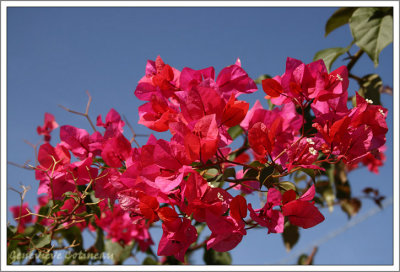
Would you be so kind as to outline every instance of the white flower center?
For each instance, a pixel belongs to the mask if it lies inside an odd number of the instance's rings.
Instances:
[[[369,104],[373,104],[373,101],[369,99],[366,99],[366,102]]]
[[[306,140],[309,144],[314,145],[315,143],[311,138],[307,138]]]
[[[312,147],[309,148],[309,153],[313,155],[316,155],[317,153],[317,151]]]

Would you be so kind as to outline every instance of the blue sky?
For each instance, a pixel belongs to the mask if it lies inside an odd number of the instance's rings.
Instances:
[[[7,17],[7,139],[7,160],[22,164],[28,160],[34,161],[33,149],[24,140],[36,143],[41,139],[36,133],[36,127],[43,124],[44,112],[51,112],[60,125],[68,124],[91,130],[85,119],[66,112],[57,106],[61,104],[72,109],[84,111],[87,102],[86,89],[94,96],[89,114],[94,121],[99,113],[104,117],[110,108],[114,108],[135,124],[138,119],[137,109],[142,103],[132,94],[138,81],[144,74],[146,61],[161,56],[165,62],[180,70],[184,67],[199,69],[212,66],[218,71],[234,62],[239,56],[243,67],[253,79],[262,74],[281,75],[284,71],[287,57],[297,58],[306,63],[311,62],[315,53],[319,50],[331,47],[345,47],[351,43],[352,39],[348,25],[336,30],[324,39],[324,27],[326,21],[337,8],[8,8]],[[393,214],[392,206],[388,205],[385,209],[321,245],[315,258],[315,264],[392,264]],[[297,259],[287,254],[280,235],[268,234],[266,230],[249,231],[240,245],[231,252],[234,264],[277,264],[283,260],[293,265]],[[389,109],[386,164],[380,170],[382,174],[376,175],[362,169],[351,172],[349,176],[354,196],[361,195],[362,189],[368,186],[377,188],[389,199],[392,195],[393,174],[392,97],[384,94],[381,102]],[[293,248],[294,252],[307,248],[348,223],[347,216],[337,207],[332,214],[322,209],[327,221],[314,228],[301,231],[300,242]],[[385,85],[393,86],[393,48],[391,44],[381,53],[379,65],[376,69],[365,54],[353,69],[354,74],[361,76],[371,73],[379,73]],[[36,203],[37,182],[32,173],[9,165],[8,170],[8,186],[17,187],[20,182],[32,187],[26,198],[32,208]],[[240,96],[252,104],[258,98],[265,107],[264,92],[260,91],[252,95]],[[376,207],[371,201],[365,200],[359,215],[351,220],[356,219]],[[8,191],[8,205],[17,205],[19,200],[16,193]],[[149,134],[149,130],[139,125],[134,125],[136,133]],[[202,254],[195,254],[194,263],[202,263]],[[333,69],[346,64],[341,58],[334,64]],[[352,81],[349,90],[352,94],[358,86]],[[154,241],[158,240],[161,235],[160,231],[154,231]],[[355,53],[357,49],[354,45],[350,52]],[[141,144],[145,142],[144,138],[138,139]],[[131,258],[128,263],[136,264]],[[53,133],[58,136],[59,129]]]

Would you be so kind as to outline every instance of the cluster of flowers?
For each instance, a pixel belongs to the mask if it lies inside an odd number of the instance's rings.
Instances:
[[[144,251],[153,243],[148,230],[152,223],[161,220],[163,233],[158,246],[158,255],[173,256],[183,262],[186,250],[197,240],[198,234],[191,221],[205,222],[211,231],[206,247],[219,251],[229,251],[238,245],[248,229],[257,225],[267,228],[269,233],[283,233],[285,218],[292,224],[306,229],[323,222],[324,218],[312,201],[315,194],[314,184],[299,197],[294,190],[282,191],[272,185],[268,189],[266,204],[257,210],[242,196],[260,189],[260,183],[254,178],[250,181],[242,178],[251,167],[245,167],[236,173],[236,180],[230,188],[241,189],[241,194],[234,197],[223,187],[211,186],[203,174],[208,166],[218,166],[220,173],[238,165],[249,166],[251,156],[260,163],[275,167],[278,179],[301,168],[324,170],[320,162],[333,162],[341,160],[351,166],[382,150],[385,142],[387,110],[357,95],[357,106],[348,110],[348,77],[346,67],[341,67],[329,74],[322,60],[307,64],[288,57],[285,74],[263,80],[262,87],[273,104],[279,105],[271,110],[264,109],[258,101],[250,110],[247,102],[238,100],[239,95],[257,92],[257,86],[242,68],[239,60],[234,64],[223,69],[215,79],[214,67],[198,70],[184,68],[181,72],[167,64],[159,57],[154,61],[148,61],[145,75],[139,82],[134,95],[147,102],[139,108],[140,123],[157,132],[168,131],[173,135],[169,141],[150,136],[146,144],[136,149],[123,134],[124,122],[116,111],[111,109],[103,122],[101,115],[97,119],[97,127],[104,127],[104,133],[96,132],[89,134],[86,130],[67,125],[60,127],[60,142],[54,148],[50,143],[50,132],[58,126],[51,114],[46,114],[44,127],[38,127],[38,133],[44,135],[45,143],[39,147],[36,179],[40,181],[38,194],[44,194],[40,202],[41,207],[50,199],[59,200],[66,198],[66,192],[81,194],[80,186],[91,186],[100,202],[101,216],[96,218],[96,225],[104,229],[112,240],[128,243],[134,239]],[[233,126],[241,126],[248,143],[244,153],[231,160],[232,151],[229,146],[233,140],[227,131]],[[77,207],[75,198],[68,198],[59,213],[78,214],[84,206]],[[313,113],[312,131],[304,131],[305,124],[304,111],[310,106]],[[19,223],[22,227],[34,219],[26,217]],[[75,223],[82,229],[88,226],[86,222]],[[52,224],[51,220],[41,220],[42,224]],[[14,208],[14,214],[21,213],[20,209]],[[107,203],[115,203],[112,211]],[[71,154],[78,159],[71,162]],[[246,221],[247,210],[251,219]]]

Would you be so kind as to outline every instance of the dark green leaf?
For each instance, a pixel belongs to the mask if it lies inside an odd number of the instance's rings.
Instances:
[[[230,127],[228,130],[228,132],[232,139],[234,140],[243,133],[243,129],[239,126],[241,125],[235,125],[237,126]]]
[[[272,176],[275,170],[274,166],[270,165],[268,166],[263,168],[260,172],[259,178],[260,186],[260,190],[263,185],[269,188],[271,187],[274,180]]]
[[[44,234],[38,237],[35,237],[31,240],[35,248],[42,248],[50,244],[51,240],[51,235],[49,234]]]
[[[10,238],[14,236],[17,230],[18,229],[14,226],[11,225],[7,226],[7,238]]]
[[[60,232],[65,239],[66,239],[69,244],[73,244],[72,243],[74,240],[76,245],[77,244],[79,243],[79,245],[73,248],[75,251],[79,251],[83,250],[83,245],[82,247],[83,242],[82,235],[80,229],[76,226],[72,226],[67,229],[62,229]]]
[[[236,178],[234,177],[236,177],[236,173],[235,168],[228,168],[224,170],[223,177],[224,180],[230,177]]]
[[[344,8],[340,8],[334,12],[334,13],[328,20],[325,27],[325,36],[326,36],[335,29],[348,23],[352,15],[357,8],[355,7],[342,7]]]
[[[358,93],[363,97],[366,99],[371,99],[374,105],[379,105],[381,104],[380,99],[380,91],[383,85],[383,83],[379,75],[375,74],[368,74],[361,79],[360,85],[361,87]]]
[[[144,265],[159,265],[159,263],[157,261],[150,257],[146,257],[143,261],[142,265],[143,264]]]
[[[351,45],[347,46],[349,47],[342,47],[330,48],[319,51],[315,54],[313,61],[315,61],[321,59],[323,60],[329,72],[333,63],[334,63],[337,58],[347,52],[351,47]]]
[[[297,264],[300,265],[307,265],[307,263],[309,256],[307,254],[303,254],[299,256]]]
[[[98,227],[96,229],[96,233],[97,235],[96,240],[94,245],[97,250],[98,253],[104,252],[105,247],[104,242],[104,234],[102,229]]]
[[[290,224],[287,226],[285,226],[284,231],[282,234],[283,241],[286,249],[289,252],[298,241],[300,236],[299,232],[298,227]]]
[[[232,263],[232,259],[230,253],[228,252],[218,252],[212,249],[208,249],[210,250],[205,250],[203,257],[204,262],[208,265],[229,265]]]
[[[257,180],[258,174],[259,176],[259,171],[255,169],[251,168],[248,168],[248,169],[245,173],[243,177],[244,178],[254,178],[254,180]]]
[[[363,50],[365,51],[377,67],[379,61],[379,55],[382,50],[393,41],[393,17],[389,10],[380,8],[370,7],[362,7],[355,11],[350,19],[350,28],[356,44]]]
[[[260,76],[256,79],[253,81],[257,84],[261,84],[262,82],[262,80],[270,78],[272,78],[271,76],[267,74],[264,74]]]

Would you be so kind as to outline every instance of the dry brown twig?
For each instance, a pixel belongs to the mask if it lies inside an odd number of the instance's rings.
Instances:
[[[97,131],[95,127],[88,114],[89,109],[92,99],[92,97],[88,91],[86,91],[87,94],[89,98],[87,104],[86,108],[85,113],[84,113],[69,109],[62,105],[59,105],[59,107],[63,108],[65,110],[74,114],[80,115],[86,117],[86,118],[89,122],[92,128],[95,132]]]

